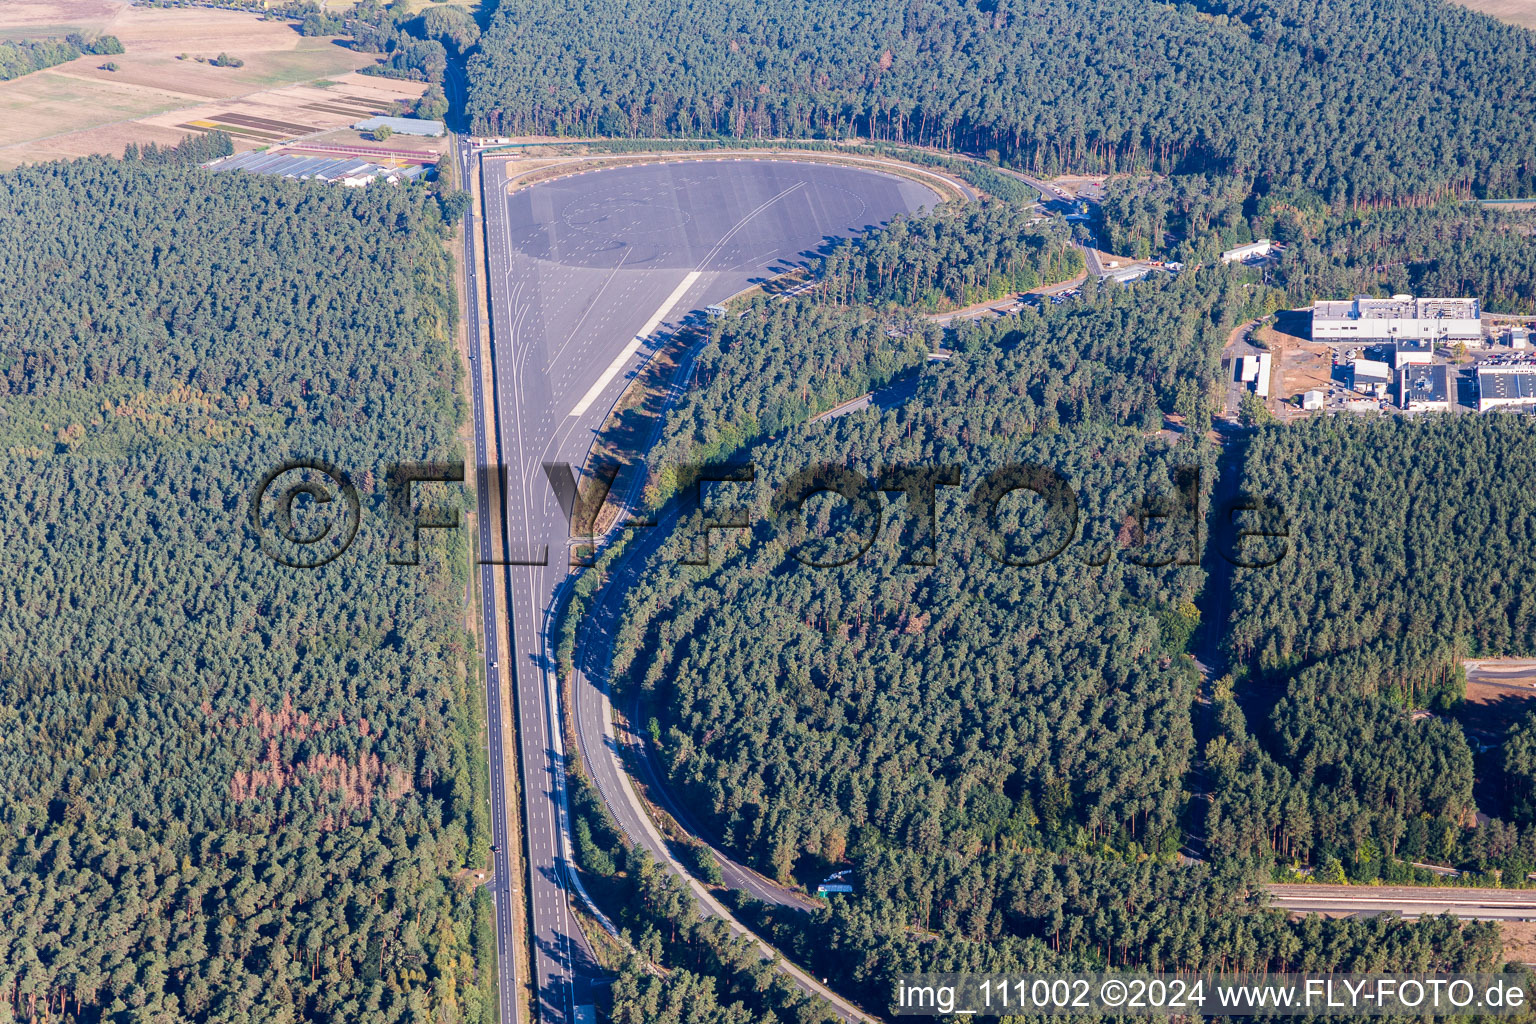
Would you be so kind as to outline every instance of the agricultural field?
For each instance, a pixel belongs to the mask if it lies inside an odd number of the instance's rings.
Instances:
[[[0,39],[34,38],[60,36],[73,32],[100,34],[107,31],[107,27],[127,5],[125,0],[8,0],[0,5]]]
[[[1462,6],[1485,13],[1504,21],[1536,30],[1536,0],[1457,0]]]
[[[143,126],[179,131],[220,129],[231,134],[238,151],[263,147],[297,137],[340,129],[374,114],[389,112],[395,100],[419,97],[425,85],[348,72],[325,80],[259,92],[230,101],[224,99],[175,109],[143,119]],[[346,132],[314,139],[328,143],[365,144],[357,132]]]
[[[141,9],[110,0],[56,0],[50,3],[0,4],[0,36],[36,38],[73,31],[114,34],[127,52],[109,59],[117,70],[106,70],[107,59],[93,55],[0,84],[0,170],[24,163],[98,153],[119,154],[128,142],[173,144],[187,133],[224,125],[240,149],[249,149],[301,134],[341,127],[375,111],[387,111],[394,100],[419,96],[423,86],[353,74],[374,59],[341,46],[329,38],[300,36],[291,25],[236,12],[193,9]],[[225,51],[245,61],[242,67],[215,67],[205,61]]]

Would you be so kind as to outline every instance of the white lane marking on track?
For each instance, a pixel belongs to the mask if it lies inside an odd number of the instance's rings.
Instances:
[[[684,295],[702,275],[699,270],[689,272],[659,308],[652,315],[569,413],[569,417],[577,417],[585,413],[640,348],[644,341],[660,324]]]
[[[785,197],[807,186],[808,182],[802,179],[797,181],[742,216],[716,243],[705,257],[695,265],[700,273],[708,269],[708,265],[728,241],[733,237],[750,221]],[[577,413],[567,417],[565,428],[556,436],[551,436],[541,456],[541,460],[557,447],[562,446],[579,424]],[[547,513],[552,494],[546,490],[541,510]],[[639,285],[633,284],[625,293],[625,297]]]

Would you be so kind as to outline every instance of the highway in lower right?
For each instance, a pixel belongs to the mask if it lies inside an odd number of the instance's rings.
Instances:
[[[1272,884],[1265,887],[1271,907],[1299,913],[1316,913],[1329,916],[1392,914],[1410,918],[1450,913],[1469,920],[1516,921],[1536,919],[1536,890],[1491,889],[1459,886],[1427,887],[1309,884]]]

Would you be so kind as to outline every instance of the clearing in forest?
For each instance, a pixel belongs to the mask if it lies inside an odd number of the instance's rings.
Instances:
[[[1536,659],[1509,658],[1505,659],[1472,659],[1463,662],[1467,678],[1465,701],[1456,715],[1464,727],[1493,741],[1503,736],[1508,729],[1536,707]]]
[[[1463,663],[1467,676],[1467,701],[1484,703],[1511,697],[1519,699],[1536,698],[1536,659],[1523,658],[1470,659]]]

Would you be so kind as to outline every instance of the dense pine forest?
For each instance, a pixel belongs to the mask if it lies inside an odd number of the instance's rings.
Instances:
[[[978,5],[949,0],[912,7],[865,0],[850,3],[726,0],[683,8],[654,0],[510,0],[496,4],[471,70],[470,118],[478,132],[617,136],[863,137],[998,154],[1019,166],[1039,171],[1194,170],[1255,176],[1276,186],[1310,186],[1333,203],[1424,202],[1448,193],[1529,194],[1534,179],[1536,46],[1530,33],[1439,0],[1211,0],[1182,4],[1000,0]]]
[[[1208,757],[1216,782],[1208,829],[1212,847],[1226,854],[1315,865],[1325,877],[1406,881],[1413,877],[1401,862],[1431,861],[1520,879],[1536,867],[1536,835],[1527,791],[1532,773],[1530,721],[1520,722],[1485,770],[1508,806],[1509,820],[1476,821],[1474,753],[1458,719],[1465,683],[1461,658],[1536,654],[1536,599],[1527,544],[1536,507],[1525,485],[1534,455],[1524,417],[1467,415],[1411,420],[1320,420],[1259,430],[1248,446],[1243,479],[1286,511],[1292,556],[1265,570],[1238,570],[1225,640],[1243,671]]]
[[[999,242],[984,225],[964,246],[944,252],[945,225],[919,218],[834,252],[816,296],[789,305],[760,300],[718,326],[700,351],[695,384],[669,417],[653,461],[653,502],[672,494],[682,463],[750,460],[757,468],[755,528],[714,535],[711,566],[679,565],[682,542],[660,553],[630,597],[615,666],[629,694],[639,692],[666,779],[732,855],[785,882],[812,883],[833,869],[852,868],[860,891],[807,918],[737,898],[739,913],[789,954],[879,1007],[895,971],[1077,967],[1313,969],[1350,965],[1491,968],[1502,958],[1495,927],[1442,921],[1289,921],[1260,909],[1256,883],[1272,879],[1443,884],[1422,862],[1460,867],[1463,884],[1516,884],[1536,867],[1536,822],[1527,790],[1536,776],[1536,715],[1517,722],[1501,749],[1480,757],[1461,722],[1462,657],[1536,653],[1523,539],[1531,532],[1528,423],[1511,416],[1319,421],[1261,428],[1246,445],[1238,478],[1287,512],[1291,552],[1278,566],[1236,573],[1230,619],[1217,625],[1235,672],[1215,682],[1205,745],[1194,739],[1196,674],[1183,656],[1198,628],[1203,572],[1192,566],[1136,566],[1138,488],[1172,493],[1180,465],[1215,473],[1207,445],[1152,436],[1167,415],[1204,427],[1225,330],[1285,298],[1220,265],[1132,286],[1086,285],[1079,301],[944,331],[920,314],[963,296],[930,283],[984,280]],[[940,490],[936,565],[910,563],[933,542],[898,501],[867,555],[832,570],[792,564],[767,492],[807,464],[851,465],[869,474],[907,462],[956,466],[964,491],[984,465],[1039,461],[1066,475],[1082,503],[1081,527],[1063,556],[1031,569],[1001,568],[968,527],[963,499]],[[1336,218],[1314,200],[1259,201],[1217,180],[1167,204],[1204,249],[1241,242],[1284,217],[1302,224],[1279,275],[1289,286],[1326,251],[1338,274],[1382,275],[1368,253],[1413,240],[1412,282],[1452,281],[1516,305],[1520,263],[1502,268],[1499,253],[1522,237],[1525,217],[1464,204]],[[902,375],[917,374],[914,396],[898,408],[812,423],[813,413]],[[665,986],[631,975],[621,991],[683,1021]],[[818,531],[853,530],[855,518],[818,498],[809,515]],[[621,843],[587,834],[585,850],[599,861],[622,862]],[[1482,815],[1473,791],[1485,783],[1502,793],[1505,817]],[[1193,835],[1207,864],[1175,866],[1173,852]],[[942,337],[948,363],[921,362]]]
[[[639,694],[667,781],[733,855],[783,882],[813,883],[833,869],[853,868],[859,893],[808,917],[738,900],[740,914],[792,956],[879,1007],[897,971],[1077,967],[1312,969],[1360,964],[1493,967],[1501,958],[1494,927],[1440,921],[1289,921],[1258,906],[1259,854],[1226,838],[1238,828],[1211,812],[1220,842],[1211,865],[1176,865],[1189,820],[1197,670],[1185,654],[1200,624],[1196,603],[1206,582],[1181,505],[1215,477],[1214,449],[1197,434],[1157,433],[1166,415],[1207,423],[1217,354],[1229,326],[1266,309],[1273,296],[1221,268],[1131,286],[1085,286],[1080,301],[957,327],[947,363],[919,362],[937,330],[918,315],[930,291],[872,289],[868,270],[899,248],[876,236],[828,258],[830,286],[790,304],[760,300],[717,326],[699,354],[694,386],[667,422],[652,467],[657,501],[683,462],[752,462],[758,479],[732,493],[755,508],[751,530],[716,532],[709,566],[679,564],[684,539],[658,553],[629,597],[614,664],[623,699]],[[873,477],[900,464],[955,466],[958,488],[939,487],[935,536],[921,526],[908,498],[886,502],[886,523],[864,556],[833,569],[796,565],[775,522],[770,491],[804,466],[850,465]],[[1378,742],[1332,773],[1296,779],[1292,792],[1354,790],[1344,772],[1372,773],[1381,759],[1402,776],[1387,793],[1364,789],[1359,800],[1422,821],[1396,852],[1431,848],[1444,821],[1463,845],[1472,766],[1460,731],[1442,722],[1417,735],[1399,709],[1375,712]],[[1003,566],[998,555],[1029,563],[1057,548],[1052,516],[1026,503],[999,507],[1005,535],[1033,540],[1017,548],[972,528],[965,497],[988,470],[1018,461],[1048,465],[1072,483],[1080,509],[1063,551],[1037,565]],[[813,423],[814,411],[902,372],[918,374],[913,397],[902,406]],[[627,851],[579,807],[578,845],[584,863],[610,876]],[[683,1020],[670,991],[698,983],[628,976],[620,989],[626,1001]],[[1309,838],[1307,851],[1344,852],[1351,807],[1318,809],[1322,839]],[[1365,721],[1343,717],[1327,739],[1289,730],[1298,765],[1304,748],[1353,746]],[[868,528],[828,499],[813,499],[807,510],[816,535]],[[1254,744],[1229,696],[1223,743]],[[1330,683],[1300,680],[1287,716],[1307,718],[1304,702]],[[937,238],[943,230],[916,218],[902,237]],[[975,273],[937,259],[939,276]],[[983,232],[971,252],[998,245]],[[922,244],[905,257],[926,267]]]
[[[633,946],[610,965],[615,976],[609,995],[610,1022],[617,1024],[834,1024],[840,1019],[828,1003],[806,993],[762,956],[754,943],[736,934],[720,917],[699,918],[697,903],[681,878],[653,862],[643,850],[628,846],[596,793],[578,772],[572,776],[571,796],[575,850],[589,890],[599,898]],[[712,865],[717,876],[719,865],[707,853],[702,866]]]
[[[939,311],[964,306],[1073,277],[1082,271],[1083,259],[1060,219],[1042,217],[1031,207],[999,201],[976,204],[949,204],[925,217],[896,219],[883,230],[839,246],[821,265],[819,273],[824,289],[840,303]]]
[[[638,708],[664,781],[733,857],[790,886],[849,869],[857,893],[799,914],[724,893],[744,922],[839,991],[883,1011],[894,974],[920,970],[1497,970],[1504,956],[1497,926],[1449,919],[1292,919],[1263,905],[1267,880],[1441,882],[1417,861],[1462,868],[1464,882],[1519,884],[1536,865],[1536,713],[1515,719],[1502,748],[1468,740],[1463,657],[1536,653],[1529,423],[1514,416],[1319,421],[1254,429],[1234,470],[1211,437],[1222,347],[1235,326],[1283,307],[1365,290],[1478,295],[1495,311],[1536,312],[1536,216],[1473,201],[1536,192],[1536,36],[1437,0],[1087,0],[821,4],[803,0],[487,0],[479,23],[459,8],[364,2],[342,11],[302,1],[263,11],[380,57],[367,73],[431,82],[416,113],[446,114],[450,66],[468,66],[467,126],[484,134],[809,140],[915,144],[993,198],[943,206],[835,247],[814,269],[819,287],[792,302],[758,296],[711,325],[648,462],[651,510],[682,493],[691,463],[752,463],[757,479],[732,490],[753,525],[713,533],[702,565],[685,516],[628,592],[612,667],[617,703]],[[388,463],[461,456],[448,205],[423,188],[351,190],[196,170],[231,144],[219,135],[0,176],[0,522],[0,1022],[492,1021],[491,906],[472,880],[489,855],[477,661],[465,614],[466,538],[430,539],[420,566],[391,566],[382,515]],[[833,1019],[626,841],[579,775],[571,777],[572,842],[589,889],[632,942],[607,998],[614,1024],[827,1024]],[[262,551],[248,507],[262,472],[299,456],[346,467],[362,495],[361,531],[345,555],[316,571],[278,566]],[[1074,300],[944,326],[933,315],[1084,273],[1082,250],[1009,169],[1106,175],[1099,236],[1118,255],[1184,261],[1186,272],[1125,285],[1087,280]],[[1276,566],[1234,572],[1226,616],[1203,622],[1213,591],[1199,522],[1222,468],[1287,511],[1290,551]],[[787,511],[775,491],[813,465],[850,467],[877,483],[865,510],[820,494]],[[74,41],[0,45],[0,79],[78,55]],[[1264,273],[1219,264],[1219,251],[1263,236],[1286,248]],[[931,528],[908,467],[941,467]],[[901,396],[840,418],[819,415],[866,391]],[[701,879],[719,881],[712,854],[688,844]],[[1005,468],[1040,492],[987,488]]]
[[[1253,225],[1247,212],[1253,203],[1254,180],[1233,175],[1180,174],[1171,176],[1120,176],[1109,179],[1100,208],[1106,244],[1111,252],[1141,259],[1157,256],[1192,264],[1214,261],[1222,250],[1254,240]]]
[[[815,300],[790,304],[757,302],[743,319],[725,321],[700,349],[693,386],[674,409],[650,459],[654,472],[653,503],[671,493],[678,465],[724,460],[745,445],[799,423],[845,400],[914,372],[943,345],[981,347],[977,357],[993,377],[1011,372],[1002,360],[1033,352],[1031,385],[974,414],[991,429],[1037,431],[1089,414],[1126,423],[1160,424],[1163,411],[1205,416],[1202,395],[1214,384],[1214,359],[1223,339],[1215,325],[1254,301],[1235,277],[1187,278],[1137,291],[1085,286],[1104,301],[1004,321],[1000,329],[975,323],[956,335],[918,315],[926,310],[965,304],[1080,273],[1083,257],[1066,240],[1059,223],[1032,225],[1026,209],[994,201],[978,207],[951,206],[922,217],[897,220],[885,230],[841,245],[822,261]],[[968,396],[952,395],[945,399],[963,406]],[[1007,344],[992,337],[992,330],[1005,331]],[[817,356],[807,361],[807,344]]]
[[[1245,479],[1288,511],[1295,554],[1273,569],[1249,571],[1235,590],[1228,642],[1240,659],[1263,668],[1301,664],[1391,637],[1434,636],[1469,656],[1536,655],[1536,565],[1525,539],[1536,526],[1536,505],[1525,482],[1536,468],[1528,421],[1519,416],[1430,417],[1411,421],[1328,419],[1261,431],[1248,446]]]
[[[387,462],[454,456],[463,412],[451,339],[456,308],[438,203],[425,189],[338,189],[249,175],[213,175],[172,162],[98,159],[20,169],[0,177],[0,459],[8,482],[0,507],[0,933],[0,1018],[33,1021],[480,1021],[492,1019],[490,902],[465,879],[486,862],[488,842],[475,660],[463,616],[468,553],[439,541],[416,567],[386,565],[382,483]],[[286,569],[262,553],[247,508],[260,475],[291,458],[324,458],[352,474],[364,504],[353,548],[321,570]]]
[[[720,834],[756,868],[781,879],[895,849],[927,858],[1011,841],[1023,846],[1092,844],[1170,851],[1177,848],[1178,792],[1191,750],[1188,706],[1195,689],[1186,663],[1176,659],[1200,581],[1194,569],[1155,572],[1114,559],[1103,568],[1089,564],[1115,548],[1118,523],[1147,492],[1172,492],[1176,457],[1157,443],[1066,434],[1028,444],[979,428],[969,445],[922,443],[935,429],[893,420],[882,429],[849,419],[787,433],[786,442],[753,449],[759,479],[779,483],[805,465],[848,462],[873,476],[883,461],[957,464],[967,493],[984,473],[1013,462],[1041,462],[1078,485],[1086,536],[1067,553],[1029,572],[994,565],[984,545],[1018,561],[1045,558],[1065,537],[1065,527],[1004,515],[1012,543],[969,542],[958,500],[940,507],[937,549],[910,522],[895,523],[856,568],[797,570],[767,527],[738,547],[724,546],[712,570],[664,569],[631,592],[631,608],[653,640],[617,666],[654,691],[667,774],[694,808],[708,810]],[[938,918],[913,907],[913,925],[932,928]],[[938,566],[916,572],[908,562],[937,559]],[[1179,553],[1171,538],[1160,558]],[[726,707],[733,727],[718,728]],[[812,517],[835,519],[819,505]]]
[[[1311,237],[1300,237],[1281,265],[1285,284],[1297,303],[1310,302],[1312,296],[1344,296],[1360,293],[1409,293],[1421,295],[1478,295],[1490,311],[1526,314],[1536,313],[1536,247],[1531,238],[1536,229],[1536,212],[1492,209],[1474,203],[1455,203],[1427,210],[1384,211],[1346,218]]]
[[[1138,258],[1159,257],[1195,264],[1213,262],[1221,251],[1266,236],[1286,247],[1272,280],[1288,289],[1288,305],[1308,305],[1318,298],[1337,298],[1359,293],[1479,296],[1488,310],[1510,313],[1536,313],[1536,246],[1531,245],[1536,213],[1448,197],[1432,207],[1334,211],[1319,193],[1303,188],[1264,190],[1253,178],[1225,175],[1184,174],[1169,176],[1118,176],[1108,180],[1101,209],[1104,240],[1110,251]]]

